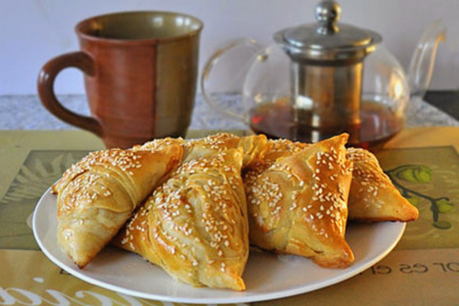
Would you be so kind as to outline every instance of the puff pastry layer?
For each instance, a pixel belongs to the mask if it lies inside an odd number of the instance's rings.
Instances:
[[[209,144],[195,142],[188,146],[188,151],[184,161],[165,183],[155,190],[144,206],[137,212],[117,238],[115,243],[125,249],[139,254],[153,263],[160,266],[173,277],[191,285],[199,287],[228,288],[236,290],[245,290],[245,285],[242,276],[248,256],[248,231],[247,212],[244,188],[240,174],[243,160],[242,148],[222,150],[218,149],[218,153],[212,152],[215,148],[209,148]]]
[[[135,209],[153,190],[170,171],[177,167],[183,156],[182,146],[172,145],[163,150],[153,151],[139,150],[139,151],[115,149],[95,152],[91,153],[65,172],[62,178],[52,187],[52,191],[57,194],[57,217],[58,221],[57,236],[58,243],[66,254],[81,268],[87,265],[94,256],[107,244],[130,217]]]
[[[390,179],[382,170],[377,159],[373,154],[366,150],[361,149],[349,148],[347,155],[349,159],[353,161],[354,168],[349,200],[349,219],[354,220],[371,222],[378,221],[412,221],[417,219],[419,214],[417,208],[412,205],[402,196],[398,190],[392,183]]]
[[[247,193],[250,231],[250,242],[261,248],[278,252],[310,257],[318,264],[325,267],[347,267],[353,262],[354,256],[344,237],[348,212],[347,207],[347,201],[352,175],[352,163],[346,157],[346,150],[344,146],[348,136],[344,134],[312,145],[293,145],[296,152],[288,154],[280,154],[272,164],[265,164],[247,172],[244,178]],[[283,147],[292,145],[285,142],[280,142],[281,148],[277,152],[284,152]]]
[[[357,148],[347,148],[347,158],[353,162],[352,182],[348,200],[349,220],[368,222],[387,221],[398,221],[407,222],[416,220],[419,214],[417,209],[406,200],[392,183],[380,166],[376,157],[370,152],[366,150]],[[312,145],[288,140],[268,140],[268,148],[265,153],[264,164],[258,167],[267,167],[272,164],[275,160],[281,157],[289,156],[296,152],[303,150]]]

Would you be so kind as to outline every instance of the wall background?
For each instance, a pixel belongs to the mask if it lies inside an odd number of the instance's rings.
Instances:
[[[271,33],[288,26],[313,21],[313,9],[317,1],[307,0],[132,0],[77,0],[73,1],[55,0],[0,0],[0,95],[9,94],[36,94],[35,82],[40,67],[51,57],[77,49],[77,40],[72,27],[79,21],[90,16],[111,12],[127,10],[168,10],[184,12],[196,16],[205,22],[205,28],[202,34],[201,55],[201,67],[214,49],[230,39],[247,36],[266,42],[270,41]],[[447,41],[439,50],[437,64],[431,89],[459,89],[459,0],[340,0],[343,10],[342,21],[375,30],[383,35],[386,45],[407,69],[413,49],[425,26],[437,19],[442,19],[448,28]],[[84,92],[81,73],[74,69],[68,69],[61,74],[57,82],[57,94],[78,94]]]

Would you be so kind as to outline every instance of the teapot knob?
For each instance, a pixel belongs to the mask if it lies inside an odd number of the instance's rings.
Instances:
[[[336,24],[340,18],[341,12],[341,6],[336,2],[332,0],[324,0],[319,3],[316,7],[315,12],[316,21],[320,24],[316,31],[320,34],[326,35],[335,33],[339,31],[339,27]]]

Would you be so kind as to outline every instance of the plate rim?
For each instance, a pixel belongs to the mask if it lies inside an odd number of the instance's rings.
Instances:
[[[392,251],[398,243],[405,232],[406,226],[406,222],[398,222],[401,226],[399,232],[388,248],[363,264],[356,269],[352,269],[336,276],[318,283],[306,285],[269,293],[261,293],[254,296],[250,296],[215,298],[200,298],[178,297],[167,295],[149,293],[145,293],[122,287],[98,280],[84,274],[62,262],[49,251],[38,236],[37,221],[38,210],[45,204],[44,198],[47,196],[54,196],[51,192],[51,186],[42,195],[34,208],[32,222],[32,228],[34,237],[40,249],[50,261],[73,276],[88,283],[98,286],[102,288],[139,298],[169,302],[195,304],[209,304],[250,303],[285,298],[310,292],[336,284],[348,279],[366,270],[376,263],[380,261]],[[194,288],[198,290],[201,288]]]

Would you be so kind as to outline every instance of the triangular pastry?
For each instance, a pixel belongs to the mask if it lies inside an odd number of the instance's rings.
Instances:
[[[353,171],[351,187],[349,194],[348,208],[350,220],[371,222],[382,221],[399,221],[406,222],[418,219],[418,210],[403,197],[380,167],[379,163],[375,156],[370,152],[366,150],[357,148],[347,148],[347,156],[349,160],[353,161]],[[264,166],[267,167],[277,159],[283,156],[289,156],[296,152],[303,150],[312,145],[283,139],[281,140],[269,140],[267,149],[264,155]]]
[[[348,138],[347,133],[339,136],[311,145],[306,145],[296,152],[289,154],[282,154],[271,164],[249,170],[244,177],[248,200],[250,242],[260,248],[277,252],[310,257],[318,264],[325,267],[347,267],[354,261],[353,253],[345,240],[345,234],[347,215],[347,201],[352,175],[352,162],[346,159],[346,150],[344,146]]]
[[[247,212],[244,188],[240,174],[243,158],[242,149],[228,149],[210,153],[207,144],[196,143],[189,147],[184,161],[168,180],[155,190],[153,194],[128,223],[115,240],[115,244],[125,249],[139,254],[151,262],[160,266],[173,277],[196,287],[206,286],[216,288],[227,288],[235,290],[245,290],[245,285],[242,276],[248,256],[248,233]]]
[[[412,221],[418,219],[418,209],[402,196],[398,190],[392,183],[390,179],[382,170],[376,157],[367,150],[354,148],[349,148],[347,155],[354,165],[353,174],[349,199],[349,219],[353,220],[373,222],[376,221]]]
[[[96,255],[113,237],[130,217],[137,206],[141,204],[144,200],[170,171],[177,167],[183,156],[183,148],[178,145],[172,145],[162,150],[153,151],[145,150],[128,150],[114,149],[95,152],[91,153],[67,170],[59,181],[52,186],[52,191],[57,194],[57,217],[58,221],[57,236],[58,243],[65,253],[81,268],[87,265]]]

